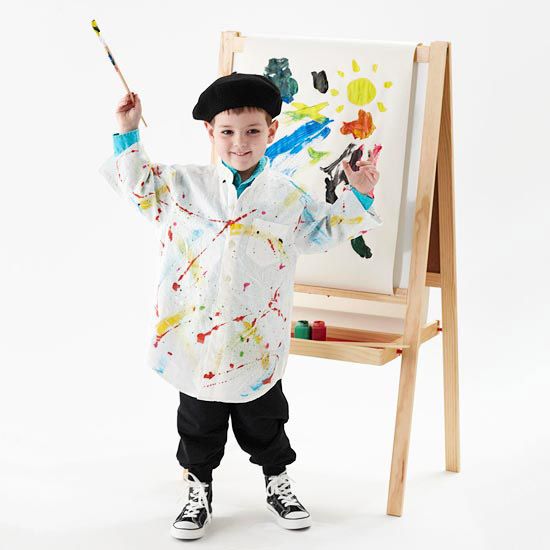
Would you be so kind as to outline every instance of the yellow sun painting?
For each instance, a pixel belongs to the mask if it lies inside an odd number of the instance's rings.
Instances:
[[[350,103],[361,107],[370,103],[376,98],[377,92],[375,84],[368,77],[359,77],[348,82],[346,90],[348,99]],[[354,73],[358,73],[361,69],[357,61],[353,58],[352,63],[352,69]],[[377,103],[377,107],[380,112],[386,112],[387,110],[382,101]],[[340,91],[335,88],[331,88],[330,92],[332,96],[340,96]],[[393,84],[390,80],[383,83],[384,88],[391,88]],[[341,113],[345,105],[341,104],[336,107],[336,111]],[[375,73],[378,71],[378,64],[372,64],[372,72]],[[337,71],[338,77],[345,78],[345,73],[342,71]]]
[[[372,117],[372,113],[362,108],[373,102],[377,96],[377,89],[375,83],[369,78],[362,76],[348,81],[346,88],[346,92],[347,98],[350,104],[360,107],[358,114],[357,119],[350,122],[344,122],[340,128],[341,134],[352,134],[354,138],[363,139],[370,137],[376,128]],[[352,59],[351,67],[354,74],[360,72],[361,68],[356,60]],[[382,101],[377,101],[376,104],[379,112],[383,113],[388,110]],[[340,96],[340,90],[335,87],[330,89],[330,93],[334,97]],[[391,88],[393,84],[390,80],[383,83],[384,88]],[[339,113],[345,108],[344,104],[339,104],[335,110]],[[336,74],[343,80],[346,76],[344,72],[339,70]],[[372,73],[378,72],[378,64],[372,64]]]

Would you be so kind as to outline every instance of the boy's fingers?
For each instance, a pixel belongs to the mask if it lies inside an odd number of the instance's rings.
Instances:
[[[343,162],[342,160],[342,165],[344,172],[349,180],[352,176],[353,175],[353,171],[348,161],[344,160]]]

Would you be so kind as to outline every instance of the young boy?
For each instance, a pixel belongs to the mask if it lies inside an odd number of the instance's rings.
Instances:
[[[283,426],[289,419],[288,404],[281,386],[289,351],[294,272],[298,255],[323,252],[383,223],[372,208],[372,190],[380,177],[370,160],[358,162],[355,172],[346,161],[341,162],[347,179],[333,205],[315,200],[286,176],[271,169],[265,150],[275,138],[282,102],[279,90],[266,76],[236,73],[219,78],[204,90],[193,110],[193,119],[202,120],[219,159],[214,166],[151,164],[140,141],[138,127],[142,108],[138,94],[126,94],[116,110],[120,133],[114,135],[115,154],[100,169],[116,191],[130,200],[161,232],[161,268],[157,291],[154,332],[148,356],[151,367],[180,391],[177,425],[180,438],[177,454],[178,461],[188,472],[188,502],[171,526],[171,535],[180,539],[199,539],[212,520],[212,471],[220,464],[226,443],[229,417],[238,444],[250,457],[250,462],[262,466],[266,486],[267,506],[279,525],[292,530],[311,526],[311,515],[292,492],[286,466],[297,460]]]

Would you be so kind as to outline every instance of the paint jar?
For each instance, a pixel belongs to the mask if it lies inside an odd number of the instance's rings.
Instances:
[[[311,339],[311,328],[307,320],[298,320],[294,328],[294,337],[297,338],[307,339]]]
[[[324,321],[320,320],[315,320],[312,325],[311,340],[321,340],[326,341],[326,327]]]

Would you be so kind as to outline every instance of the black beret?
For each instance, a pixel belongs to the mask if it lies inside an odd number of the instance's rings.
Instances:
[[[248,106],[261,108],[268,112],[273,118],[280,114],[282,105],[282,100],[279,88],[267,77],[257,74],[235,73],[220,77],[207,87],[201,94],[192,112],[193,118],[199,120],[211,121],[216,114],[229,109]]]

